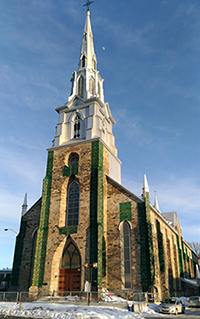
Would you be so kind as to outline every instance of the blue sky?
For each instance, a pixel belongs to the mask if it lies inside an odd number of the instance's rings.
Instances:
[[[143,175],[147,174],[150,190],[151,203],[154,204],[154,191],[156,191],[161,212],[177,211],[182,227],[184,237],[186,241],[200,241],[200,122],[199,93],[200,79],[199,74],[200,68],[199,61],[200,39],[199,35],[200,7],[200,0],[138,0],[114,1],[96,0],[91,7],[91,15],[98,69],[104,80],[105,100],[109,103],[113,117],[116,121],[114,128],[119,157],[122,162],[122,184],[136,194],[141,195],[142,191]],[[46,149],[51,146],[58,118],[55,108],[64,104],[70,93],[70,79],[73,71],[77,69],[85,17],[84,0],[36,0],[32,1],[22,0],[0,0],[0,44],[0,105],[1,109],[0,124],[0,226],[0,268],[11,267],[14,248],[15,234],[11,232],[3,232],[5,227],[19,231],[21,208],[25,192],[27,192],[29,208],[41,196],[43,179],[45,175],[47,154]]]

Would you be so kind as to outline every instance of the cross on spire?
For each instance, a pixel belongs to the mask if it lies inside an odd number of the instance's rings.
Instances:
[[[87,2],[82,6],[86,6],[87,7],[87,11],[89,11],[89,7],[94,1],[87,0]]]

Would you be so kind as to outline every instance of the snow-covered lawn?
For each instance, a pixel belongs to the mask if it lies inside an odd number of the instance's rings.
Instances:
[[[40,318],[44,318],[46,319],[50,318],[61,319],[120,319],[127,319],[136,318],[141,319],[147,317],[156,316],[160,317],[160,315],[154,311],[157,311],[158,306],[153,304],[149,307],[146,307],[143,312],[139,314],[129,311],[125,309],[120,309],[115,307],[93,306],[78,306],[62,304],[48,303],[22,303],[21,305],[13,302],[0,302],[0,315],[4,315],[9,316],[9,315],[16,316]],[[23,308],[20,311],[20,305]]]

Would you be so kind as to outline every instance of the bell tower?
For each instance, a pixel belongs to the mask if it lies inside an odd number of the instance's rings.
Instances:
[[[112,116],[108,103],[104,102],[103,80],[97,69],[97,60],[94,47],[90,16],[91,11],[87,10],[80,55],[77,71],[73,72],[71,93],[66,104],[55,109],[60,117],[56,128],[56,133],[52,147],[48,149],[48,155],[46,175],[43,182],[42,204],[38,231],[32,285],[29,291],[54,291],[83,290],[86,282],[90,282],[92,290],[99,290],[105,284],[105,244],[107,217],[107,178],[110,177],[119,184],[121,183],[121,163],[117,156],[117,149],[115,145],[115,138],[112,132],[112,127],[115,122]]]
[[[121,183],[121,163],[117,156],[117,149],[115,145],[115,138],[112,132],[112,127],[115,123],[110,110],[109,104],[104,102],[104,95],[103,80],[97,68],[97,60],[94,48],[93,36],[92,32],[90,16],[90,11],[87,10],[80,55],[78,66],[78,70],[74,72],[71,81],[72,85],[71,94],[68,98],[68,102],[62,106],[55,108],[59,115],[59,121],[56,127],[56,134],[53,143],[53,148],[70,145],[99,138],[100,138],[109,151],[110,155],[110,176],[118,182]]]

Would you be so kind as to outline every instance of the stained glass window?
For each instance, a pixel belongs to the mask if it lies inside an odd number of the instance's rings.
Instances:
[[[68,189],[67,204],[67,218],[66,225],[69,226],[73,226],[78,225],[79,219],[79,206],[80,190],[79,183],[76,181],[72,181],[74,182],[71,182]]]
[[[80,256],[78,251],[74,245],[75,244],[71,243],[66,250],[63,255],[61,268],[64,269],[80,268]]]

